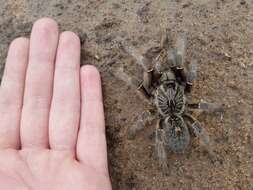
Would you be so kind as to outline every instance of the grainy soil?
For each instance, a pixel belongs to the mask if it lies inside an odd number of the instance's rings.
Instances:
[[[163,190],[167,189],[200,190],[206,189],[243,190],[253,190],[253,46],[253,0],[161,0],[157,1],[137,0],[53,0],[49,1],[35,0],[0,0],[0,67],[2,73],[9,43],[17,36],[28,36],[33,22],[37,19],[45,16],[54,18],[59,24],[62,31],[69,30],[77,32],[82,40],[82,64],[92,64],[97,66],[102,75],[105,107],[110,171],[114,190]],[[222,159],[222,163],[211,163],[204,149],[198,146],[198,141],[194,142],[184,154],[168,154],[169,172],[165,175],[159,167],[154,149],[154,140],[150,137],[155,128],[151,124],[132,141],[127,139],[127,130],[134,122],[134,118],[148,108],[148,103],[136,95],[136,89],[128,85],[114,74],[121,68],[129,75],[138,79],[141,78],[142,69],[131,56],[119,48],[119,43],[123,42],[132,46],[142,53],[150,47],[158,45],[162,28],[170,28],[173,41],[179,32],[186,32],[188,37],[187,61],[195,51],[199,60],[198,80],[194,83],[194,88],[192,93],[194,98],[225,104],[225,111],[224,115],[214,114],[201,114],[199,119],[210,135],[213,149]]]

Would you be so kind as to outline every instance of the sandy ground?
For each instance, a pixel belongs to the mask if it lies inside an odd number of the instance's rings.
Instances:
[[[17,36],[28,35],[33,22],[37,19],[44,16],[49,16],[59,21],[61,30],[71,30],[77,32],[82,39],[82,64],[95,64],[102,73],[106,119],[110,171],[114,189],[125,190],[187,189],[200,190],[206,189],[253,190],[253,49],[253,0],[162,0],[158,1],[132,0],[95,0],[91,1],[79,0],[53,0],[49,1],[31,0],[0,0],[0,65],[2,73],[9,43]],[[226,109],[224,115],[202,115],[199,119],[209,133],[215,152],[222,158],[223,162],[212,164],[203,149],[198,146],[198,142],[194,142],[187,152],[181,155],[172,154],[168,155],[169,172],[165,175],[158,166],[156,156],[154,152],[154,141],[150,136],[154,130],[154,126],[150,126],[131,141],[127,139],[127,130],[133,123],[135,117],[148,107],[147,103],[136,94],[136,90],[114,75],[116,70],[122,68],[130,75],[137,78],[141,77],[142,68],[136,64],[133,58],[125,52],[119,49],[119,40],[131,45],[143,53],[147,48],[159,44],[161,30],[166,27],[170,28],[174,40],[179,32],[186,31],[189,40],[188,47],[188,58],[196,50],[199,60],[198,80],[194,83],[193,98],[225,104]]]

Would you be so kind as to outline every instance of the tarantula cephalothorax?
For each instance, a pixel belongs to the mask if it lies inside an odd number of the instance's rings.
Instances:
[[[147,68],[143,75],[143,81],[138,89],[154,104],[158,111],[154,114],[148,111],[143,112],[137,119],[136,123],[129,128],[128,135],[130,139],[135,137],[136,133],[142,129],[154,119],[158,119],[155,138],[158,157],[161,165],[165,168],[167,167],[167,152],[170,150],[176,153],[183,152],[189,144],[191,135],[199,138],[201,144],[205,146],[212,159],[217,159],[209,145],[209,138],[207,132],[201,125],[199,121],[192,116],[193,109],[197,109],[214,112],[223,110],[222,106],[212,103],[203,102],[203,101],[194,103],[190,101],[190,95],[192,83],[196,78],[197,74],[197,62],[195,58],[189,63],[187,71],[184,68],[185,61],[184,60],[186,45],[186,35],[182,34],[178,39],[175,48],[172,48],[169,41],[168,32],[166,32],[162,38],[160,47],[150,48],[141,58],[129,48],[128,52],[134,56],[142,64],[149,62],[151,66]],[[156,55],[153,59],[151,55]]]

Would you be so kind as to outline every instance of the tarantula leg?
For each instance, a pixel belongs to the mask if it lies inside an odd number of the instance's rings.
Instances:
[[[149,70],[148,66],[146,65],[145,64],[145,58],[137,49],[132,46],[128,44],[127,44],[122,40],[120,44],[121,49],[122,49],[128,54],[134,58],[135,62],[139,65],[145,70]]]
[[[134,77],[129,76],[126,72],[124,72],[123,68],[118,68],[120,69],[116,69],[113,73],[112,71],[112,75],[113,75],[117,78],[123,81],[129,86],[133,87],[137,89],[140,85],[140,81],[139,83],[138,80]]]
[[[193,133],[199,140],[201,146],[205,148],[205,149],[208,153],[208,155],[211,161],[213,162],[217,161],[222,162],[222,161],[214,152],[210,145],[210,141],[209,136],[207,132],[203,126],[201,126],[200,122],[195,118],[192,116],[188,114],[183,115],[190,120],[190,123],[187,123],[189,127]]]
[[[136,121],[128,130],[128,139],[132,140],[133,139],[135,138],[138,132],[144,129],[146,125],[151,124],[151,123],[155,118],[150,111],[144,111],[143,113],[137,116]]]
[[[169,34],[169,29],[167,28],[162,32],[160,44],[161,49],[169,49],[171,45],[171,41],[170,40],[171,38]]]
[[[207,132],[206,131],[200,124],[198,121],[196,121],[191,125],[193,129],[195,134],[199,139],[200,143],[205,149],[208,153],[208,156],[210,160],[214,163],[217,161],[221,163],[222,163],[222,159],[216,154],[214,152],[210,145],[209,137]]]
[[[184,34],[183,32],[178,38],[177,40],[176,47],[176,64],[174,68],[176,75],[176,76],[180,78],[182,82],[186,83],[186,73],[184,67],[185,59],[184,61],[185,55],[187,41],[185,32]]]
[[[113,75],[117,78],[123,81],[129,86],[134,88],[138,90],[140,93],[137,94],[141,96],[141,98],[145,97],[144,100],[146,100],[149,104],[150,102],[149,100],[150,96],[149,92],[146,91],[141,82],[137,82],[139,81],[135,78],[130,76],[125,72],[124,73],[123,68],[119,68],[119,69],[114,70],[114,72],[112,72],[112,76]]]
[[[166,53],[168,53],[168,63],[171,69],[175,71],[177,66],[176,59],[177,53],[176,55],[176,50],[170,50]]]
[[[149,72],[144,72],[143,75],[143,80],[142,84],[137,88],[144,93],[147,98],[150,98],[151,97],[152,85],[152,71],[147,71]]]
[[[191,92],[193,81],[196,80],[197,76],[197,60],[195,59],[194,58],[188,66],[188,71],[186,75],[186,86],[185,91],[187,92]]]
[[[186,35],[187,34],[183,33],[177,38],[176,48],[177,46],[177,55],[176,59],[177,65],[178,68],[182,68],[182,70],[185,62],[185,60],[184,62],[186,47],[187,42]]]
[[[152,83],[154,79],[154,77],[156,78],[160,71],[159,70],[159,64],[153,64],[152,62],[152,58],[156,55],[161,53],[161,48],[159,47],[154,47],[147,50],[143,55],[135,48],[130,45],[124,44],[124,41],[120,43],[122,49],[127,53],[134,58],[136,63],[142,66],[142,67],[144,71],[143,76],[143,80],[138,86],[138,88],[146,98],[150,98],[152,94]]]
[[[166,28],[162,33],[160,44],[160,50],[158,54],[155,59],[154,70],[154,75],[159,74],[156,76],[160,77],[160,75],[158,75],[162,73],[162,71],[167,70],[176,66],[176,51],[172,49],[172,43],[170,34],[169,29]]]
[[[188,106],[190,109],[199,109],[205,111],[207,111],[211,113],[218,112],[224,112],[224,107],[222,105],[214,103],[211,103],[202,101],[198,103],[189,103]]]
[[[165,134],[162,128],[161,129],[160,121],[160,119],[157,123],[156,130],[156,136],[155,140],[156,144],[156,150],[159,162],[159,164],[162,168],[164,172],[167,172],[168,171],[167,158],[167,154],[165,148],[166,148],[164,142],[164,136]]]

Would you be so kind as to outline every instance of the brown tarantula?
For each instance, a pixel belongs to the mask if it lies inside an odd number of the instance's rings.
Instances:
[[[162,38],[160,46],[151,48],[143,56],[136,54],[130,46],[123,48],[135,57],[137,62],[141,65],[147,65],[149,62],[150,67],[146,69],[143,75],[143,80],[138,88],[151,102],[156,107],[157,111],[153,113],[146,111],[138,117],[136,123],[129,128],[128,135],[129,139],[133,139],[138,131],[142,129],[154,119],[158,119],[155,135],[156,149],[160,163],[165,169],[167,166],[167,154],[168,150],[178,153],[183,152],[189,144],[191,135],[199,138],[201,144],[204,145],[209,154],[211,159],[216,159],[216,157],[211,149],[209,145],[209,138],[207,132],[196,118],[192,116],[193,109],[198,109],[206,111],[217,112],[223,111],[222,106],[217,104],[204,102],[203,101],[195,103],[190,101],[190,94],[193,82],[196,78],[197,74],[197,62],[194,58],[188,65],[188,70],[184,69],[185,59],[184,61],[186,45],[186,35],[182,34],[178,39],[176,44],[176,48],[172,48],[169,41],[168,32],[167,30]]]

